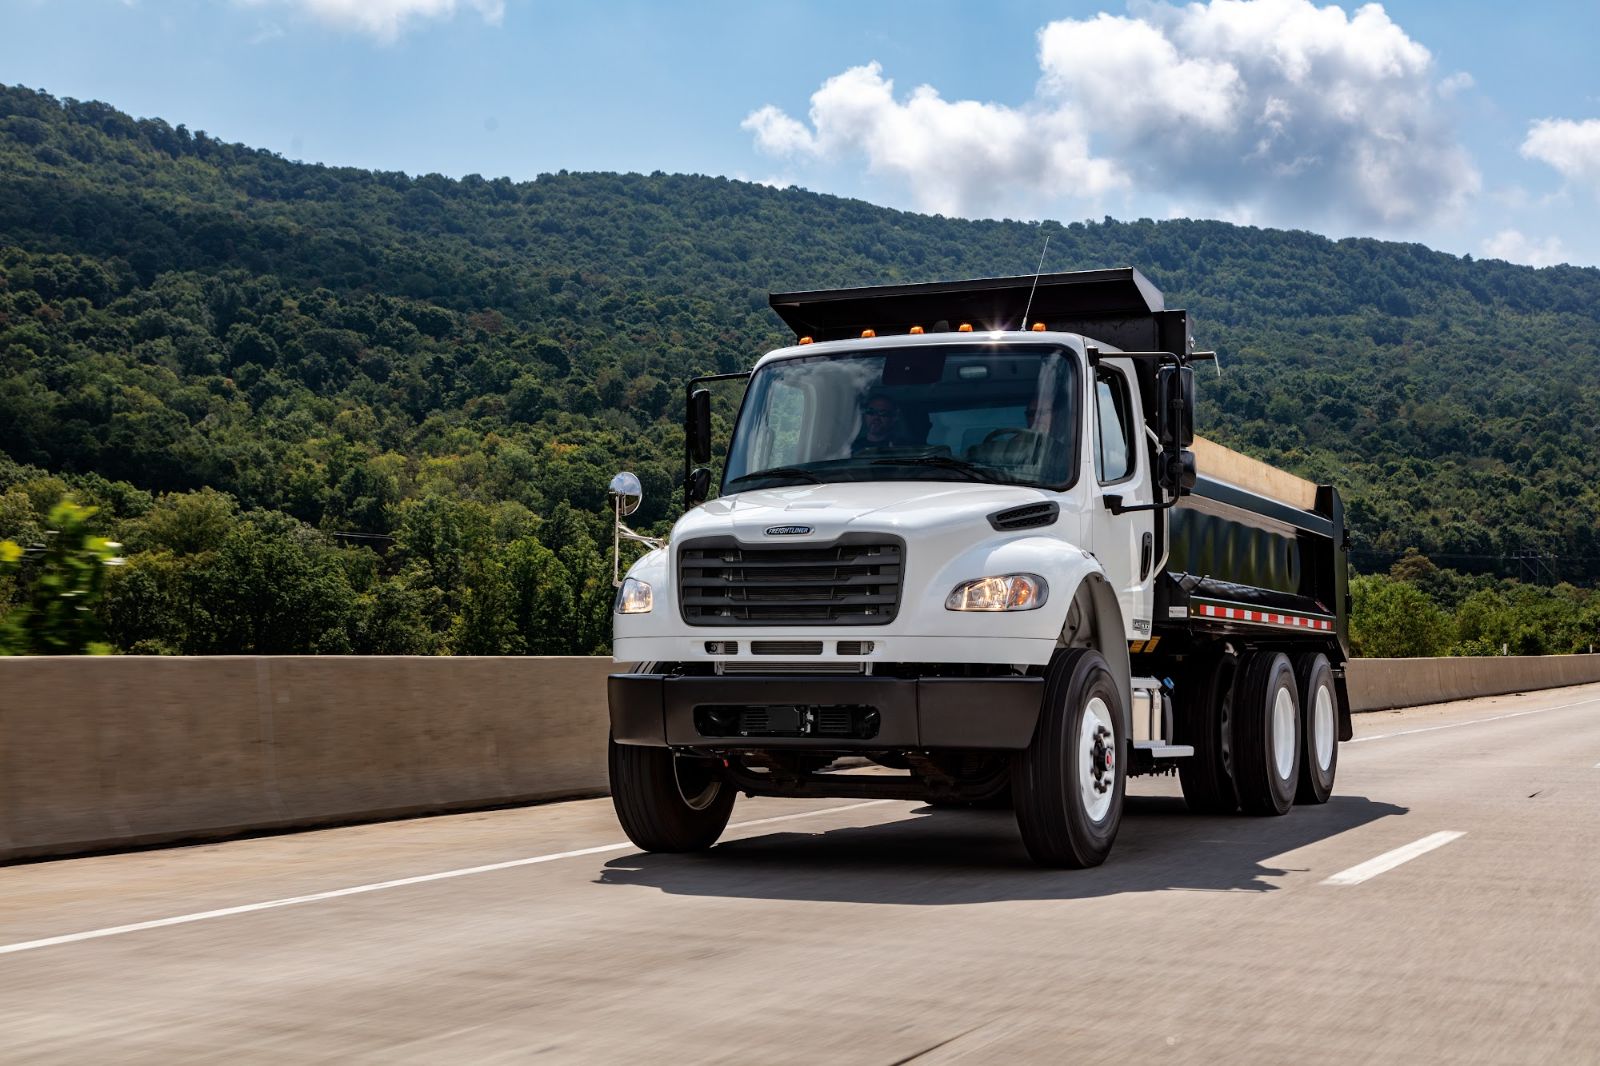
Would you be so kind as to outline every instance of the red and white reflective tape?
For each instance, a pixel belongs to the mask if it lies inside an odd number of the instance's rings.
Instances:
[[[1332,619],[1258,610],[1242,607],[1233,607],[1201,603],[1193,604],[1194,612],[1203,617],[1249,622],[1323,631],[1330,631],[1334,628]]]

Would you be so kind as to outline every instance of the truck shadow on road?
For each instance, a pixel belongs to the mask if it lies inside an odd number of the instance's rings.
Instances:
[[[707,853],[690,855],[632,854],[606,863],[597,884],[656,888],[668,894],[908,905],[948,905],[1017,900],[1072,899],[1169,890],[1269,892],[1281,887],[1273,881],[1306,868],[1270,864],[1265,861],[1385,818],[1407,814],[1409,809],[1356,796],[1337,796],[1321,807],[1298,807],[1282,818],[1212,817],[1190,814],[1180,798],[1129,796],[1116,847],[1106,865],[1086,871],[1045,870],[1032,865],[1018,837],[1013,814],[1007,811],[913,809],[910,819],[814,833],[780,832],[726,841]]]

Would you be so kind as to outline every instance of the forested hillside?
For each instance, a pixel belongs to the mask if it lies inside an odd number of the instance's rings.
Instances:
[[[1347,491],[1359,563],[1383,571],[1409,547],[1450,568],[1592,583],[1600,573],[1600,270],[1477,262],[1416,246],[1188,221],[1047,225],[922,217],[822,195],[705,177],[558,173],[527,182],[382,173],[308,165],[90,103],[0,87],[0,538],[38,543],[63,492],[99,510],[88,527],[125,545],[97,613],[111,647],[160,651],[586,652],[605,645],[610,591],[603,487],[618,467],[638,471],[647,491],[640,525],[658,528],[673,515],[683,379],[695,372],[738,370],[785,337],[765,301],[768,291],[1027,272],[1050,234],[1048,270],[1135,264],[1194,318],[1198,341],[1220,352],[1221,376],[1202,368],[1200,425],[1218,440]],[[30,593],[26,559],[0,574],[0,609]],[[1436,583],[1458,602],[1489,585]]]

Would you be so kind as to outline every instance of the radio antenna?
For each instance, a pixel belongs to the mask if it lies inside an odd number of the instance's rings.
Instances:
[[[1046,234],[1045,239],[1028,298],[1025,308],[1020,329],[1024,331],[1028,330],[1028,315],[1031,310],[1031,304],[1035,293],[1050,240],[1050,236]]]

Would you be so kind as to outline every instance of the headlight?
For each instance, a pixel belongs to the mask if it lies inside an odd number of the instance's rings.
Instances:
[[[628,576],[623,582],[618,592],[615,609],[618,614],[641,614],[651,612],[653,605],[653,595],[651,586],[647,583]]]
[[[1042,606],[1048,598],[1048,585],[1042,577],[1032,574],[1012,574],[986,577],[962,583],[953,590],[946,601],[946,609],[954,611],[1004,612],[1031,610]]]

